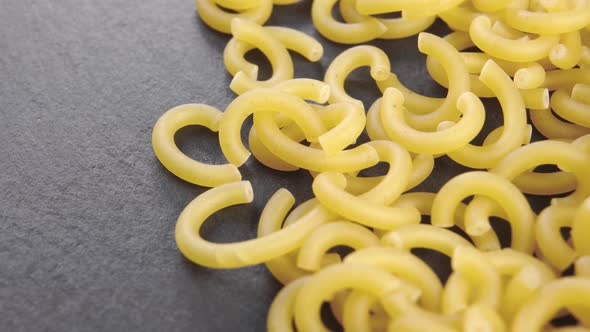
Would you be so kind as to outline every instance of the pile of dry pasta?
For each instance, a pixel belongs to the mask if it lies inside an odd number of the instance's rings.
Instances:
[[[323,56],[322,44],[307,34],[291,28],[264,25],[275,5],[288,5],[298,0],[196,0],[197,13],[210,28],[233,35],[223,53],[225,66],[233,77],[229,88],[238,95],[224,111],[202,104],[186,104],[168,110],[153,128],[153,150],[163,165],[179,178],[210,189],[191,201],[177,218],[176,241],[181,253],[193,262],[211,268],[236,268],[263,263],[284,286],[272,303],[268,315],[268,331],[326,331],[319,309],[327,301],[345,331],[590,331],[590,0],[340,0],[339,7],[343,23],[331,16],[336,0],[313,0],[311,16],[318,31],[330,41],[356,45],[375,39],[396,39],[418,34],[418,49],[427,56],[427,69],[434,80],[449,90],[445,98],[425,97],[403,86],[391,69],[387,55],[377,47],[365,45],[351,47],[336,57],[325,72],[324,80],[295,79],[291,50],[314,62]],[[234,243],[215,244],[200,237],[199,228],[210,215],[228,206],[252,202],[253,190],[237,169],[252,155],[269,168],[287,172],[303,168],[312,174],[314,198],[292,208],[296,199],[284,188],[273,194],[260,215],[257,239]],[[207,165],[184,155],[175,144],[174,135],[182,126],[199,125],[218,133],[220,146],[229,164]],[[344,90],[344,82],[353,69],[370,66],[370,75],[383,94],[368,110]],[[434,159],[444,155],[473,170],[452,178],[437,193],[409,192],[433,173]],[[484,126],[485,110],[480,98],[498,98],[505,123],[490,133],[481,146],[471,143]],[[444,285],[427,263],[411,252],[415,247],[434,250],[451,257],[452,273]],[[243,57],[252,49],[259,49],[272,65],[272,77],[263,81],[257,79],[258,68]],[[511,248],[503,248],[489,221],[493,216],[507,221],[511,229]],[[558,196],[536,216],[524,194]],[[424,32],[439,17],[455,31],[443,38]],[[360,177],[359,172],[382,162],[390,166],[384,176]],[[553,327],[550,320],[570,314],[577,320],[577,326]],[[250,152],[239,135],[243,123],[252,114],[254,122],[248,136]],[[343,257],[327,250],[339,246],[352,247],[354,252]],[[557,165],[558,171],[547,173],[535,172],[536,167],[547,164]],[[532,125],[547,139],[531,144]],[[365,129],[371,141],[355,144]],[[468,239],[448,229],[455,225],[465,232]],[[398,19],[376,15],[402,12]],[[432,224],[421,224],[422,216],[430,216]],[[562,277],[572,265],[574,272]]]

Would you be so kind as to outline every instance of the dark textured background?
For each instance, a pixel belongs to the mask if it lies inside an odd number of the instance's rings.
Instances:
[[[176,249],[173,234],[176,218],[184,206],[205,189],[185,183],[168,173],[154,157],[151,146],[151,128],[161,114],[173,106],[193,102],[207,103],[222,109],[235,97],[227,87],[230,81],[222,62],[222,50],[229,37],[208,29],[197,17],[190,0],[59,0],[0,0],[0,331],[264,331],[267,308],[279,286],[262,266],[226,271],[207,270],[187,262]],[[252,181],[256,196],[255,204],[230,208],[215,215],[202,232],[210,240],[228,242],[255,236],[256,219],[265,201],[279,187],[288,187],[300,202],[310,197],[310,177],[304,172],[280,174],[268,170],[252,159],[241,170],[244,178]],[[376,43],[390,54],[393,69],[408,86],[426,94],[439,96],[445,92],[428,78],[423,57],[417,52],[416,38]],[[296,76],[320,78],[333,57],[347,47],[327,42],[316,33],[309,19],[310,0],[297,5],[276,8],[269,24],[297,27],[325,41],[326,56],[314,65],[295,55]],[[187,154],[207,162],[224,163],[214,134],[200,128],[185,128],[177,136],[178,143]],[[369,80],[366,69],[353,73],[347,88],[366,103],[377,98],[377,90]],[[436,174],[418,189],[433,191],[462,168],[444,157],[437,161]],[[502,118],[498,108],[491,104],[486,131],[498,125]],[[264,65],[262,72],[268,76],[266,61],[255,54],[250,58]],[[448,267],[445,260],[437,258],[435,262],[442,274]],[[430,30],[442,35],[447,29],[439,23]]]

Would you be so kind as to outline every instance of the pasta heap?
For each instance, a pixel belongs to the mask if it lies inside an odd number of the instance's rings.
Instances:
[[[331,16],[336,0],[313,0],[311,17],[319,33],[333,42],[356,45],[375,39],[402,38],[418,34],[418,50],[427,56],[427,69],[434,80],[449,90],[445,98],[426,97],[406,88],[392,71],[387,54],[372,45],[353,46],[336,57],[325,72],[324,80],[294,79],[294,67],[289,50],[300,54],[313,63],[323,56],[322,44],[311,36],[288,27],[264,26],[275,5],[287,5],[298,0],[196,0],[197,13],[210,28],[232,35],[223,53],[226,69],[234,76],[229,88],[238,95],[223,112],[204,104],[185,104],[169,110],[154,124],[152,143],[156,156],[169,171],[187,182],[211,188],[188,204],[178,218],[175,241],[183,255],[197,264],[216,269],[228,269],[263,263],[284,286],[272,303],[268,315],[268,331],[299,331],[327,331],[319,315],[322,303],[329,302],[334,315],[346,331],[590,331],[590,0],[340,0],[339,7],[344,23]],[[214,243],[201,238],[200,228],[210,215],[229,206],[252,202],[254,193],[250,182],[243,180],[239,169],[252,155],[267,167],[281,171],[307,170],[312,174],[314,198],[294,207],[295,199],[287,189],[277,190],[264,207],[258,225],[258,238],[236,243]],[[174,143],[175,132],[188,125],[204,126],[219,135],[219,143],[228,163],[223,165],[206,165],[183,154]],[[450,179],[437,193],[409,192],[433,173],[434,159],[444,155],[473,170]],[[344,81],[353,70],[366,66],[383,95],[365,112],[363,103],[345,92]],[[482,145],[471,144],[484,125],[486,111],[480,98],[498,98],[505,123],[489,134]],[[428,248],[450,257],[452,273],[444,285],[428,264],[410,251],[415,248]],[[266,80],[257,79],[258,67],[245,59],[246,52],[258,48],[272,65],[272,76]],[[491,224],[492,216],[507,220],[511,229],[510,248],[503,248]],[[537,216],[531,208],[524,194],[558,196]],[[439,17],[455,31],[443,38],[424,32]],[[385,176],[359,177],[359,172],[382,162],[390,166]],[[553,327],[550,320],[569,314],[575,317],[577,326]],[[248,150],[239,136],[243,122],[252,115]],[[348,246],[354,251],[344,257],[327,251],[337,246]],[[534,168],[548,164],[558,165],[559,172],[537,173]],[[531,144],[532,125],[548,139]],[[354,145],[365,129],[371,141]],[[401,18],[382,18],[376,15],[401,12]],[[467,238],[449,229],[457,225]],[[572,265],[574,275],[561,276]],[[424,216],[430,216],[431,224],[420,223]],[[563,228],[571,230],[568,238],[562,235]],[[532,123],[527,123],[527,109]]]

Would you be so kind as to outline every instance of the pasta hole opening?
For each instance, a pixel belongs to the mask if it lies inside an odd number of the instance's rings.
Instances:
[[[426,263],[436,274],[443,284],[447,284],[446,283],[452,271],[451,262],[451,258],[442,253],[431,249],[423,248],[415,248],[411,250],[412,254],[416,255]]]
[[[179,150],[189,157],[197,161],[207,164],[220,165],[228,163],[223,154],[218,141],[218,134],[203,126],[193,125],[191,126],[183,127],[175,133],[174,140]]]
[[[245,54],[245,59],[254,64],[258,66],[259,70],[258,71],[258,80],[262,81],[270,79],[272,76],[272,68],[271,64],[268,59],[260,50],[256,49],[252,49]]]

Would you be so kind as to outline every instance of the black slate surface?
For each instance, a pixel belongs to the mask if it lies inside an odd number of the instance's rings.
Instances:
[[[268,307],[279,286],[262,266],[220,272],[199,267],[185,260],[176,249],[173,234],[176,218],[184,206],[205,189],[184,182],[169,174],[154,157],[151,146],[151,127],[162,113],[175,105],[192,102],[208,103],[222,109],[235,97],[227,87],[231,79],[223,67],[222,50],[229,37],[208,29],[196,16],[192,0],[107,0],[99,1],[77,0],[1,0],[0,11],[0,331],[263,331]],[[310,176],[304,172],[277,174],[251,159],[241,170],[244,177],[253,183],[256,199],[251,205],[230,208],[215,215],[203,228],[205,238],[226,243],[255,236],[256,219],[265,202],[276,189],[284,186],[294,193],[299,202],[310,197]],[[428,76],[414,39],[375,42],[391,56],[393,69],[408,86],[427,95],[443,96],[444,92]],[[347,47],[328,42],[316,33],[309,19],[310,0],[293,6],[276,8],[269,24],[297,27],[325,42],[326,56],[316,65],[294,56],[297,77],[320,78],[331,59]],[[205,162],[224,163],[215,135],[201,128],[185,128],[176,137],[184,152]],[[366,71],[354,72],[347,86],[353,95],[368,103],[379,96]],[[445,157],[437,160],[436,174],[418,189],[434,191],[452,175],[464,170]],[[501,123],[501,111],[491,103],[486,132]],[[431,259],[443,275],[448,269],[445,259]],[[262,64],[264,75],[270,74],[264,59],[255,54],[250,58]],[[439,22],[430,30],[441,35],[447,28]],[[547,200],[535,200],[535,206]]]

